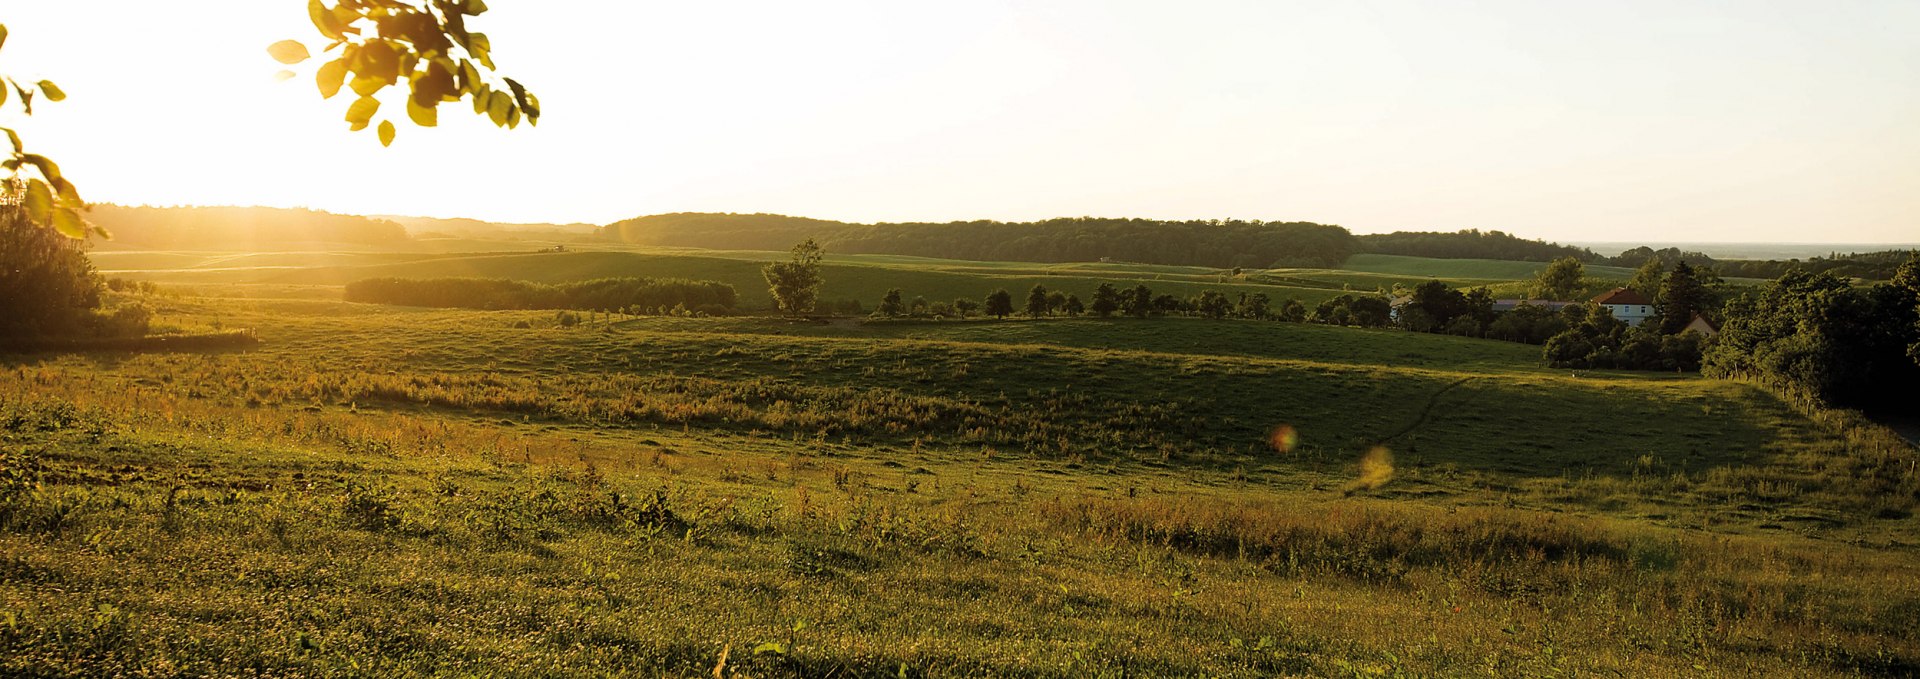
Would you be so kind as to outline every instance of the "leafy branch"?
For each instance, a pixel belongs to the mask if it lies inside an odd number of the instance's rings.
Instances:
[[[488,11],[484,0],[341,0],[331,7],[321,0],[308,0],[309,16],[320,34],[330,42],[320,52],[340,54],[318,68],[314,79],[323,98],[333,98],[345,87],[357,96],[347,107],[345,118],[354,132],[370,127],[382,105],[374,94],[404,81],[409,93],[405,109],[410,120],[421,128],[437,126],[439,104],[471,99],[475,114],[485,115],[498,126],[512,129],[523,120],[536,125],[541,112],[538,99],[516,80],[501,77],[504,89],[487,81],[481,71],[495,71],[487,34],[467,30],[466,20]],[[313,57],[304,43],[286,39],[267,48],[271,56],[287,65],[299,64]],[[397,130],[390,119],[382,119],[375,129],[382,145],[391,145]]]
[[[19,200],[25,205],[29,218],[42,227],[50,226],[70,238],[81,239],[92,233],[107,237],[108,233],[79,216],[87,207],[73,183],[64,177],[58,165],[46,156],[27,152],[19,134],[12,128],[0,127],[11,149],[0,164],[0,170],[5,170],[8,186],[19,186]],[[11,102],[17,102],[24,115],[31,116],[36,94],[48,101],[60,102],[67,96],[53,81],[41,80],[35,83],[24,84],[11,77],[0,76],[0,110],[4,110]],[[4,47],[8,33],[5,25],[0,25],[0,48]]]

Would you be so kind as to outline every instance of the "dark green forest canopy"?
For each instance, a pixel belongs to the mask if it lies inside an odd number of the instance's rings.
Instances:
[[[1354,237],[1342,227],[1305,222],[1215,221],[1167,221],[1140,219],[1064,218],[1032,222],[885,223],[868,225],[765,214],[678,213],[637,218],[608,225],[602,237],[633,244],[780,251],[805,238],[815,238],[828,252],[902,255],[992,261],[1078,262],[1107,260],[1155,264],[1221,267],[1336,266],[1358,251]]]
[[[308,210],[256,207],[136,207],[101,204],[91,207],[88,218],[112,234],[111,246],[122,247],[230,249],[238,247],[268,247],[310,242],[371,244],[388,244],[407,240],[407,233],[401,225],[389,220]]]
[[[1398,232],[1357,236],[1361,250],[1368,253],[1449,259],[1487,259],[1547,262],[1564,257],[1573,257],[1584,262],[1596,262],[1603,258],[1585,248],[1522,238],[1498,231],[1463,230],[1456,232]]]

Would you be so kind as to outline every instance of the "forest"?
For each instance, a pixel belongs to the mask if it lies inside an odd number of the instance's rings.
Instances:
[[[88,218],[114,236],[104,243],[117,248],[192,249],[230,249],[238,247],[282,247],[290,243],[345,243],[369,245],[394,244],[409,238],[403,226],[390,220],[309,210],[254,207],[155,207],[100,204],[91,208]]]
[[[552,285],[503,279],[460,278],[424,279],[378,278],[356,281],[344,286],[345,301],[423,307],[498,310],[535,310],[560,309],[646,313],[678,309],[718,316],[732,310],[738,299],[733,286],[710,281],[649,278],[608,278]]]
[[[1500,231],[1484,231],[1469,229],[1456,232],[1399,232],[1361,235],[1356,237],[1361,249],[1369,253],[1450,259],[1489,259],[1546,262],[1563,257],[1574,257],[1584,262],[1595,262],[1601,258],[1588,249],[1522,238]]]
[[[969,222],[856,224],[774,215],[681,213],[637,218],[608,225],[602,238],[633,244],[732,249],[784,250],[793,243],[811,237],[832,253],[885,254],[993,261],[1071,262],[1104,261],[1231,268],[1298,267],[1334,267],[1359,250],[1352,235],[1342,227],[1303,222],[1273,222],[1230,220],[1169,221],[1140,219],[1061,218],[1034,222],[973,221]]]

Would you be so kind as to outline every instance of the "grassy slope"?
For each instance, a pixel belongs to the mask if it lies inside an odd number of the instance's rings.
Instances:
[[[1529,347],[1452,338],[1293,325],[1179,320],[801,326],[759,319],[643,319],[608,328],[551,328],[541,314],[400,309],[325,301],[161,299],[163,322],[257,328],[267,344],[250,353],[15,357],[1,375],[0,440],[44,467],[41,493],[0,503],[0,667],[51,672],[538,672],[708,674],[726,647],[734,669],[757,675],[920,675],[1270,674],[1895,674],[1916,668],[1913,480],[1908,459],[1875,459],[1748,386],[1687,378],[1542,370]],[[1375,489],[1356,485],[1362,453],[1381,442],[1395,453],[1393,478]],[[1299,429],[1301,445],[1282,454],[1267,439],[1279,423]]]

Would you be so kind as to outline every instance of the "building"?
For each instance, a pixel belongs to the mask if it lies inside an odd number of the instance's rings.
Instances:
[[[1635,291],[1624,287],[1615,289],[1595,297],[1592,301],[1606,310],[1615,318],[1625,322],[1631,326],[1637,326],[1657,312],[1654,303]]]
[[[1711,337],[1718,333],[1717,328],[1709,321],[1698,314],[1695,314],[1689,323],[1682,331],[1683,332],[1690,330],[1697,332],[1703,337]]]

